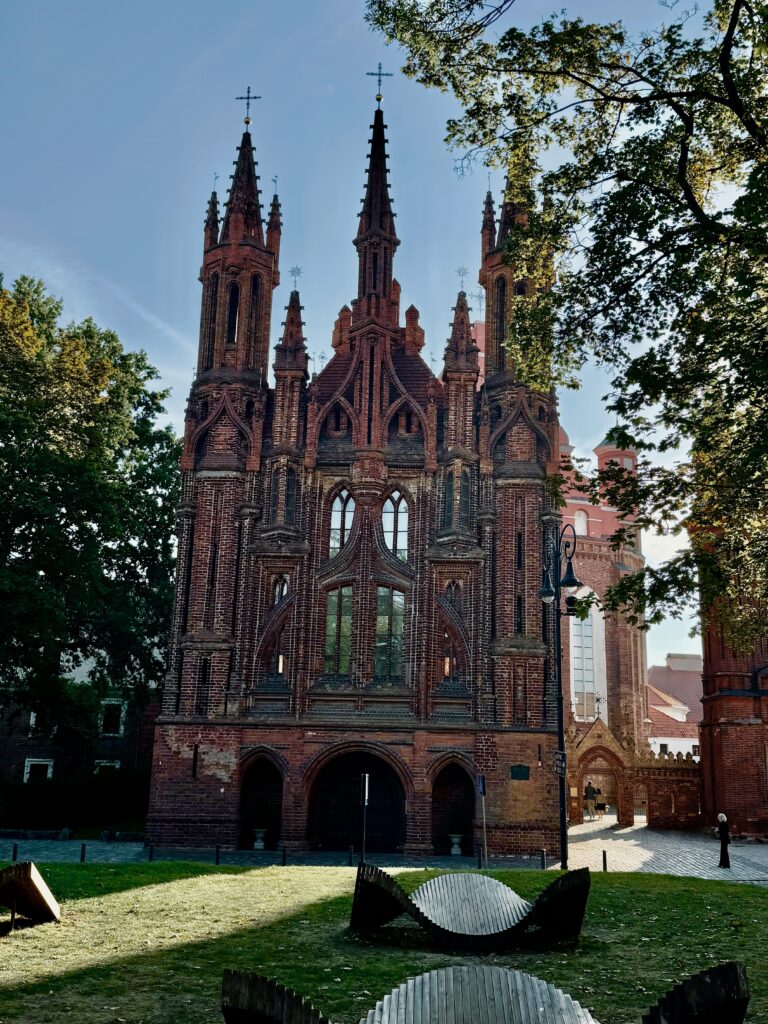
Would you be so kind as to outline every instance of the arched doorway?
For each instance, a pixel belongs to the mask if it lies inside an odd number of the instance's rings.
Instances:
[[[469,856],[473,855],[474,835],[475,800],[474,784],[465,769],[455,762],[449,762],[436,776],[432,790],[432,843],[435,854],[449,854],[451,849],[450,835],[461,835],[460,845],[463,854]]]
[[[599,756],[590,760],[586,767],[582,766],[580,772],[579,799],[583,801],[583,795],[586,786],[590,781],[599,794],[595,804],[601,803],[606,805],[605,813],[611,817],[618,816],[618,812],[621,795],[619,781],[615,768],[608,760]]]
[[[633,802],[635,822],[647,824],[648,800],[648,796],[647,787],[642,784],[636,784],[633,788]]]
[[[240,848],[252,849],[254,842],[254,830],[259,829],[265,830],[264,842],[267,849],[275,849],[279,842],[281,830],[283,786],[282,775],[273,762],[266,757],[258,757],[247,766],[242,777],[240,803]]]
[[[388,852],[401,851],[405,843],[405,796],[401,782],[395,770],[379,756],[365,751],[353,751],[337,755],[320,769],[312,783],[309,796],[308,841],[311,848],[327,850],[344,850],[352,846],[360,850],[362,830],[361,777],[366,773],[369,777],[369,798],[367,812],[366,847],[369,852]]]

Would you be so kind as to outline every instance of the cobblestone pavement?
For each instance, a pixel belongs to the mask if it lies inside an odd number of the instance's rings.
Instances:
[[[608,871],[659,873],[768,885],[768,844],[735,840],[730,849],[731,870],[717,868],[720,847],[715,839],[698,833],[663,832],[650,830],[641,825],[618,829],[615,817],[606,816],[602,821],[587,822],[569,829],[569,868],[588,866],[592,871],[602,871],[602,851],[606,851]],[[30,840],[18,842],[17,859],[48,863],[79,862],[81,854],[81,841]],[[85,860],[90,863],[138,863],[148,860],[149,850],[140,843],[103,842],[86,841]],[[393,855],[369,855],[368,862],[397,868],[416,867],[467,868],[477,865],[473,857],[434,857],[423,859]],[[280,863],[280,854],[274,852],[222,851],[219,856],[221,865],[258,866]],[[349,865],[349,854],[333,853],[288,854],[287,863],[323,866]],[[156,849],[152,851],[155,860],[215,861],[214,849]],[[540,857],[492,860],[491,866],[538,868]],[[0,859],[11,860],[13,843],[4,839],[0,843]],[[545,862],[549,868],[557,866],[557,862],[550,854]]]

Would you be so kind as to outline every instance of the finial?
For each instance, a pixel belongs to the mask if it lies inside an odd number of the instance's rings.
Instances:
[[[219,177],[218,173],[214,173],[213,183],[213,187],[212,191],[216,194],[216,184]]]
[[[460,284],[460,290],[464,292],[465,279],[468,273],[468,269],[464,266],[460,266],[455,272],[459,278]]]
[[[274,190],[275,194],[277,194],[277,190],[278,176],[276,175],[271,178],[271,180],[274,185]]]
[[[490,170],[488,170],[487,175],[488,188],[488,192],[491,192],[491,174]]]
[[[297,290],[297,286],[298,280],[302,274],[302,269],[299,265],[295,265],[289,268],[289,273],[291,277],[292,275],[294,287],[293,290]]]
[[[376,72],[367,72],[366,75],[377,78],[377,93],[375,97],[379,110],[382,100],[382,77],[393,77],[393,73],[387,73],[382,71],[382,64],[380,61]]]
[[[477,303],[479,314],[482,318],[485,299],[485,294],[483,289],[479,289],[475,292],[470,293],[470,298]]]
[[[236,97],[237,101],[246,101],[246,115],[244,119],[244,123],[247,127],[252,123],[252,119],[250,117],[250,104],[251,100],[257,100],[262,98],[251,94],[251,88],[249,84],[247,88],[246,95],[242,96]]]

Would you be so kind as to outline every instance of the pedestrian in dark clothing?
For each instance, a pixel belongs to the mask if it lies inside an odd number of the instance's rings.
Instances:
[[[718,816],[718,824],[717,828],[720,840],[720,854],[719,867],[724,868],[731,868],[728,849],[730,842],[729,827],[726,815],[721,812]]]

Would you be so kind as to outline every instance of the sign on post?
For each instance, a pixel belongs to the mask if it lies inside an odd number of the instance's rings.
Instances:
[[[560,750],[554,752],[553,757],[553,765],[555,774],[564,778],[566,775],[566,755],[564,751],[558,751]]]

